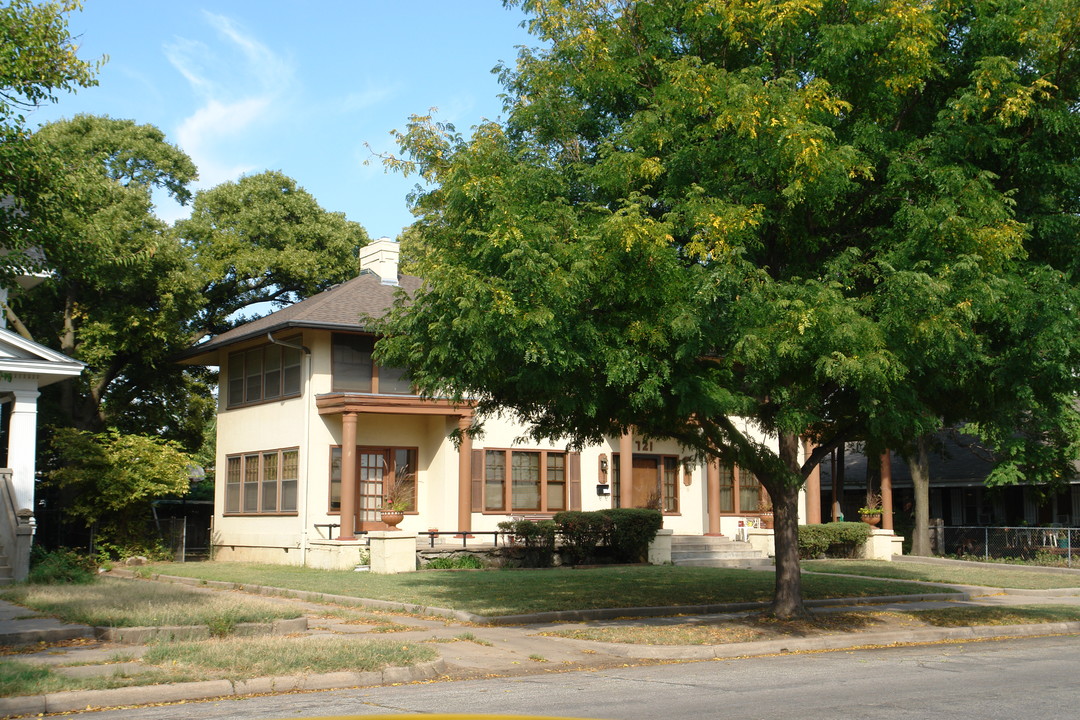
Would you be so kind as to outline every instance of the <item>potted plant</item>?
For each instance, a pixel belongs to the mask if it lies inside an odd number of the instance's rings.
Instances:
[[[761,526],[764,530],[773,528],[773,508],[770,497],[765,493],[763,493],[759,503],[758,511],[760,515]]]
[[[413,484],[410,476],[403,476],[396,479],[392,484],[385,486],[380,509],[380,519],[393,530],[403,520],[405,512],[412,509],[413,499]]]
[[[881,495],[872,492],[867,495],[865,506],[859,509],[860,519],[865,523],[872,526],[880,525],[883,513]]]

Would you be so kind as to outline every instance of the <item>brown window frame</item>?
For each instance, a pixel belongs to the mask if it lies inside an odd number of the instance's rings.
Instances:
[[[753,474],[737,466],[720,464],[720,475],[721,515],[730,516],[760,515],[766,512],[761,509],[768,496],[760,482]],[[757,499],[753,509],[743,509],[743,496],[748,488],[743,487],[743,475],[753,478],[751,486],[756,486],[757,492]],[[723,506],[723,499],[725,490],[731,494],[730,510],[725,510]],[[725,481],[729,475],[731,479],[730,483]]]
[[[230,409],[269,403],[301,396],[303,389],[302,364],[302,350],[273,343],[266,343],[228,353],[223,385],[226,409]],[[233,385],[238,382],[242,400],[233,400]],[[295,336],[281,340],[283,343],[300,344],[301,336]],[[294,371],[296,390],[287,389],[287,376],[291,378]],[[258,397],[253,397],[251,379],[257,377]],[[258,354],[258,370],[249,369],[249,362]],[[268,395],[268,382],[275,384],[274,394]],[[273,373],[278,375],[276,382],[270,381],[267,376]],[[239,367],[239,376],[234,375]]]
[[[342,445],[331,445],[330,450],[330,465],[328,473],[328,480],[327,515],[340,515],[340,497]],[[419,465],[419,448],[415,446],[357,446],[357,455],[363,453],[386,452],[390,458],[386,477],[383,482],[385,492],[387,481],[396,482],[397,469],[396,452],[401,451],[411,453],[413,464]],[[417,466],[413,469],[412,498],[412,508],[404,511],[406,515],[418,515],[419,498],[418,493],[419,470]],[[337,494],[338,500],[336,507],[334,501],[334,492],[335,484],[338,488]]]
[[[486,448],[482,451],[481,462],[482,512],[486,514],[553,514],[570,509],[572,485],[570,462],[570,453],[564,450],[520,448]],[[536,483],[537,502],[535,506],[526,507],[521,505],[515,506],[515,484],[522,491],[526,483]],[[537,476],[535,481],[515,477],[515,469],[520,470],[525,467],[520,464],[515,467],[515,456],[522,458],[535,458]],[[552,486],[562,486],[562,506],[556,507],[550,502]],[[495,497],[502,498],[499,508],[489,503],[490,491],[498,487]],[[491,472],[497,465],[502,471],[500,479],[491,477]],[[494,459],[501,456],[501,466],[488,461]],[[561,459],[553,464],[556,458]]]
[[[226,456],[225,489],[225,506],[223,514],[229,516],[294,516],[298,514],[300,465],[298,447],[283,448],[230,454]],[[283,508],[289,482],[293,485],[292,496],[294,508]],[[268,481],[266,474],[269,465],[268,458],[273,458],[273,479]],[[272,486],[274,498],[271,510],[265,490]],[[290,466],[294,471],[294,477],[285,477]],[[289,454],[295,457],[291,466],[286,458]]]
[[[401,368],[385,368],[377,364],[370,356],[378,339],[375,335],[363,333],[350,333],[336,332],[331,334],[331,392],[337,392],[380,395],[413,396],[417,394],[414,387],[410,383],[408,392],[394,392],[384,391],[380,385],[380,375],[383,370],[401,371],[403,377],[408,378],[407,372]],[[370,339],[371,348],[365,351],[369,354],[368,360],[371,367],[371,375],[369,379],[370,385],[368,389],[352,389],[342,383],[338,383],[339,372],[337,368],[338,362],[335,347],[336,339],[346,337]]]
[[[681,485],[680,481],[682,464],[682,459],[677,455],[650,452],[648,453],[633,453],[634,458],[655,458],[657,462],[657,479],[661,505],[660,510],[662,514],[674,516],[681,515]],[[619,452],[611,452],[611,495],[613,499],[613,507],[621,507],[621,461]],[[669,505],[669,501],[673,501],[673,509]]]

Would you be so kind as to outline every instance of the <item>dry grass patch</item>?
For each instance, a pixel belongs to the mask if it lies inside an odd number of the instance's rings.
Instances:
[[[409,666],[437,659],[435,651],[422,645],[397,643],[384,640],[367,640],[301,637],[256,637],[252,638],[221,638],[204,641],[159,643],[149,648],[141,658],[142,668],[135,670],[124,668],[98,677],[78,678],[68,677],[48,666],[17,660],[0,660],[0,697],[31,695],[69,690],[101,689],[218,679],[241,680],[259,677],[351,671],[356,672],[375,671],[394,666]]]
[[[333,618],[347,625],[367,625],[371,626],[370,632],[377,633],[389,633],[409,631],[419,629],[409,625],[395,622],[386,617],[373,613],[365,613],[343,608],[336,608],[318,612],[317,618]]]
[[[953,564],[945,565],[928,563],[863,560],[812,560],[802,562],[803,570],[815,573],[842,574],[913,581],[1006,588],[1051,589],[1080,587],[1080,573],[1072,574],[1026,571],[1016,566],[1006,566],[987,564],[981,567]],[[804,582],[812,576],[804,574]]]
[[[379,670],[392,666],[407,666],[434,660],[437,656],[433,650],[422,646],[381,640],[358,641],[354,639],[318,637],[281,638],[256,637],[252,638],[225,638],[203,641],[159,643],[149,649],[143,657],[143,663],[213,672],[215,677],[238,679],[294,674],[312,674],[345,671],[361,672]]]
[[[128,627],[188,625],[208,625],[215,634],[225,634],[240,622],[269,622],[276,619],[300,617],[301,613],[293,607],[223,591],[202,591],[178,585],[108,578],[88,585],[23,585],[4,590],[0,597],[65,621],[95,626]]]
[[[644,645],[712,645],[827,635],[933,627],[987,626],[1080,621],[1080,607],[1074,606],[1038,606],[993,607],[959,607],[936,610],[908,611],[868,611],[820,613],[803,620],[781,620],[759,615],[704,621],[691,621],[666,625],[636,624],[601,626],[581,626],[540,633],[544,635],[596,641]]]

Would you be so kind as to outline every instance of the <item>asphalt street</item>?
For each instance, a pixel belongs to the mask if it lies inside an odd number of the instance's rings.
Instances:
[[[670,718],[710,718],[720,720],[775,720],[789,714],[803,720],[832,720],[850,715],[885,720],[906,718],[1074,720],[1080,712],[1080,687],[1077,683],[1080,647],[1075,635],[768,656],[764,657],[660,664],[467,681],[437,682],[337,691],[325,691],[77,714],[87,720],[187,720],[233,720],[411,713],[537,714],[619,720]]]

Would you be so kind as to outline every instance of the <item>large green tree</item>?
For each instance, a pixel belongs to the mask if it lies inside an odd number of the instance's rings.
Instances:
[[[891,1],[523,0],[541,48],[522,51],[515,66],[503,69],[508,121],[480,125],[467,138],[427,117],[414,117],[399,140],[404,154],[386,163],[430,183],[414,195],[415,237],[407,251],[426,282],[410,307],[395,310],[382,327],[381,362],[407,365],[422,391],[476,402],[480,410],[510,409],[538,435],[591,443],[626,431],[675,438],[695,454],[739,465],[757,475],[773,501],[776,523],[776,615],[803,613],[796,540],[798,493],[811,469],[836,445],[858,438],[906,450],[951,418],[981,421],[989,436],[1004,437],[1012,423],[1074,416],[1077,334],[1055,335],[1076,325],[1075,261],[1077,176],[1080,4],[1073,0],[1040,3]],[[818,443],[810,457],[798,460],[802,436]],[[1039,370],[1021,379],[1024,362]]]
[[[190,336],[188,323],[202,305],[200,289],[183,246],[171,235],[169,227],[153,214],[152,190],[161,187],[183,203],[191,197],[186,185],[196,177],[195,165],[155,127],[105,117],[79,116],[43,126],[33,140],[63,168],[66,200],[63,210],[37,226],[35,242],[43,251],[50,278],[29,293],[14,296],[7,311],[12,326],[26,336],[88,364],[81,376],[48,392],[44,419],[51,423],[96,432],[112,427],[133,431],[177,433],[186,421],[188,382],[170,357],[185,347]],[[194,439],[202,433],[193,429]]]
[[[44,104],[56,101],[59,93],[95,85],[99,62],[87,62],[76,56],[77,48],[68,30],[67,15],[81,5],[71,1],[36,3],[25,0],[13,0],[0,7],[0,247],[8,251],[0,261],[0,283],[25,269],[36,270],[34,254],[28,257],[23,251],[33,243],[33,227],[62,205],[55,192],[49,192],[56,178],[57,170],[29,139],[31,134],[25,124],[25,112]]]
[[[206,335],[221,332],[240,321],[236,313],[262,301],[290,302],[355,275],[357,250],[368,238],[361,226],[323,208],[291,179],[273,171],[251,176],[195,194],[192,217],[171,228],[154,214],[152,191],[161,189],[183,204],[193,200],[188,184],[196,178],[195,164],[155,127],[106,117],[79,116],[42,127],[33,139],[62,169],[66,198],[63,210],[39,225],[35,237],[51,276],[31,292],[13,295],[7,313],[11,326],[26,336],[88,364],[80,379],[49,388],[42,412],[46,422],[93,432],[115,429],[129,433],[160,433],[196,451],[214,411],[207,374],[176,365],[175,356]]]
[[[358,250],[370,240],[363,227],[340,214],[325,211],[310,194],[281,172],[267,171],[201,192],[195,197],[191,218],[177,222],[176,230],[190,251],[202,280],[205,303],[193,326],[196,337],[223,332],[235,322],[235,313],[263,301],[284,306],[354,277],[358,269]]]

